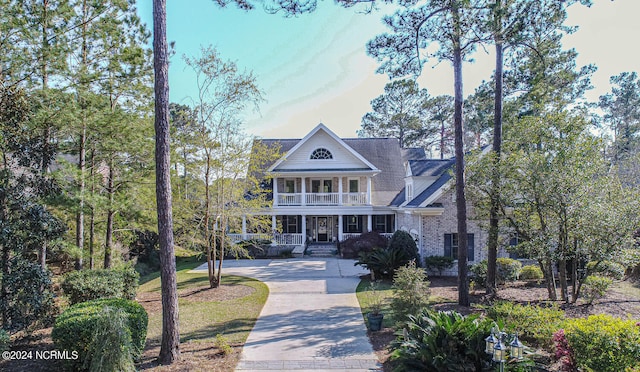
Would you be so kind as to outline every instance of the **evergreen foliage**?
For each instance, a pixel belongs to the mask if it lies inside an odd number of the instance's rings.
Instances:
[[[392,352],[391,357],[397,364],[396,371],[416,371],[433,372],[456,371],[488,371],[492,369],[491,356],[485,353],[485,337],[490,334],[491,330],[495,323],[487,318],[483,319],[475,315],[464,316],[456,312],[437,312],[425,309],[414,315],[410,315],[405,328],[397,333],[398,337],[392,344]]]
[[[69,366],[75,368],[81,368],[84,361],[88,359],[91,345],[97,331],[97,324],[104,315],[104,308],[109,306],[114,312],[120,310],[126,314],[126,329],[130,332],[131,342],[130,353],[135,360],[140,356],[144,348],[146,338],[148,319],[147,313],[141,305],[134,301],[122,299],[110,298],[93,300],[73,305],[56,318],[52,334],[52,338],[56,347],[61,350],[70,350],[77,351],[79,355],[78,359],[68,361]]]
[[[139,276],[132,266],[125,266],[118,269],[102,269],[74,271],[66,274],[61,286],[71,305],[100,298],[121,298],[131,300],[135,299]]]
[[[429,305],[430,285],[425,272],[422,268],[416,267],[415,262],[411,261],[408,265],[401,267],[397,269],[393,278],[393,296],[391,302],[391,307],[396,321],[404,322],[410,314],[416,314],[421,310]]]

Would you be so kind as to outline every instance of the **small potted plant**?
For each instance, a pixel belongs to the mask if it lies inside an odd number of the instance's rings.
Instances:
[[[367,314],[367,318],[370,331],[379,331],[382,327],[382,323],[384,315],[381,312],[383,301],[381,293],[378,291],[377,286],[375,282],[371,282],[370,287],[371,297],[371,301],[369,304],[369,310],[370,310]]]

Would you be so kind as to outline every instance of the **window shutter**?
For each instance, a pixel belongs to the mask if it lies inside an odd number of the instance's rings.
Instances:
[[[447,257],[451,257],[452,255],[452,234],[444,234],[444,256]],[[456,259],[455,257],[452,258]]]
[[[474,234],[468,234],[467,242],[468,248],[468,261],[474,261]]]

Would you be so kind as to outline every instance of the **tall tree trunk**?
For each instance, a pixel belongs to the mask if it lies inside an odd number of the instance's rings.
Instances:
[[[78,208],[76,215],[76,245],[80,251],[80,255],[76,262],[76,269],[80,271],[83,267],[84,237],[84,199],[85,185],[86,131],[86,104],[84,96],[87,90],[87,83],[84,74],[84,70],[87,65],[87,30],[88,26],[87,13],[88,9],[87,0],[83,0],[82,7],[83,20],[82,29],[81,64],[80,79],[80,83],[79,102],[81,110],[81,126],[78,141],[78,168],[80,175],[78,186],[79,197]]]
[[[170,172],[169,90],[168,69],[168,49],[166,37],[166,0],[153,0],[154,38],[153,42],[154,56],[155,124],[156,142],[155,154],[156,166],[156,190],[160,254],[159,255],[161,267],[162,323],[162,335],[159,359],[161,364],[172,364],[180,358],[179,341],[179,325],[177,291],[176,265],[175,258],[172,213],[172,203]]]
[[[2,257],[1,262],[1,267],[2,275],[0,278],[0,300],[2,315],[2,324],[8,324],[9,320],[9,307],[5,305],[7,304],[8,293],[6,283],[6,278],[9,278],[10,270],[10,249],[5,242],[0,241],[1,253]],[[0,225],[7,221],[8,212],[6,196],[7,196],[5,192],[0,193]],[[3,183],[2,188],[7,191],[9,187],[8,171],[9,169],[6,155],[3,151],[2,155],[3,167],[1,172],[5,173],[2,178]]]
[[[114,183],[114,170],[112,161],[110,161],[107,182],[107,191],[109,200],[107,214],[106,232],[105,237],[105,241],[104,268],[106,269],[111,267],[112,256],[113,240],[113,228],[115,212],[114,207],[114,196],[115,192]]]
[[[490,195],[490,207],[489,230],[487,245],[488,247],[488,258],[486,292],[488,294],[495,295],[497,288],[496,278],[497,270],[497,256],[499,233],[499,220],[498,215],[500,206],[498,185],[500,181],[500,170],[499,170],[501,154],[502,130],[503,79],[503,43],[501,37],[496,37],[495,42],[496,57],[495,76],[494,109],[494,123],[492,151],[493,151],[492,166],[492,175]]]
[[[541,264],[545,278],[547,286],[548,294],[549,299],[553,301],[557,301],[557,295],[555,283],[555,276],[553,270],[553,262],[550,257],[546,257],[542,264]]]
[[[211,232],[211,211],[210,188],[211,157],[207,149],[205,150],[206,154],[205,185],[205,214],[204,218],[205,236],[207,251],[207,257],[208,277],[210,285],[210,288],[215,288],[215,277],[216,243],[217,239],[215,231],[215,226],[213,234]]]
[[[455,37],[453,49],[454,59],[453,58],[454,75],[454,116],[455,138],[455,161],[456,193],[457,217],[458,245],[458,304],[462,306],[470,306],[467,260],[468,262],[467,251],[468,242],[467,233],[467,216],[465,190],[465,170],[464,153],[463,130],[463,87],[462,70],[461,29],[459,9],[460,4],[457,2],[453,2],[452,13]]]
[[[89,266],[92,271],[95,267],[94,252],[95,230],[95,209],[93,204],[89,206],[90,210],[89,233]],[[91,190],[90,188],[91,195],[95,195],[95,178],[94,180],[95,172],[95,150],[92,148],[90,157],[91,161],[90,175],[91,185]]]

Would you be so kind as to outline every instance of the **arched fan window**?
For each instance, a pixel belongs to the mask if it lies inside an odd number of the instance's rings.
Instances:
[[[310,159],[315,160],[324,160],[333,159],[333,156],[331,152],[325,148],[318,148],[313,151],[310,157]]]

